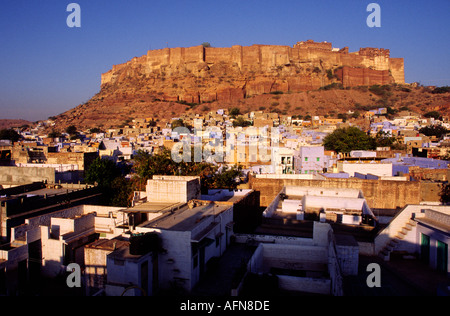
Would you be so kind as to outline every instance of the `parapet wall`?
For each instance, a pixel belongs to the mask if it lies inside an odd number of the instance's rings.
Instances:
[[[5,184],[25,184],[35,182],[39,182],[46,181],[50,183],[55,183],[55,170],[52,168],[26,167],[27,168],[17,167],[0,167],[0,183]]]
[[[420,204],[422,197],[421,182],[398,181],[394,181],[351,179],[306,180],[300,179],[265,179],[250,177],[250,188],[256,191],[260,192],[260,203],[261,207],[267,207],[279,193],[284,186],[301,186],[331,188],[348,188],[361,190],[370,208],[391,209],[402,208],[409,204]]]

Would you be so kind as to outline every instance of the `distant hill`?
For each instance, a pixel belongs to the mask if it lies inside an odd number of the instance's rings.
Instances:
[[[0,130],[4,129],[8,129],[16,127],[20,127],[26,125],[32,126],[31,125],[34,123],[29,121],[20,119],[0,119]]]

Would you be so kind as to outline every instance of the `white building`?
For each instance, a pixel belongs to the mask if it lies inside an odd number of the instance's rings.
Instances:
[[[0,272],[5,278],[0,277],[0,282],[7,280],[7,284],[0,284],[0,288],[5,287],[8,295],[14,295],[19,289],[19,280],[25,275],[29,278],[34,278],[37,270],[43,277],[54,278],[64,274],[68,265],[75,262],[82,268],[86,267],[84,247],[98,238],[113,238],[119,235],[124,231],[120,227],[123,218],[118,217],[118,212],[121,208],[90,205],[81,205],[30,218],[25,220],[24,224],[11,228],[11,243],[0,247]],[[91,272],[88,266],[85,271],[87,275]]]
[[[278,217],[293,217],[299,220],[303,220],[307,219],[333,222],[338,223],[356,225],[362,224],[365,218],[370,218],[375,219],[374,215],[367,203],[361,191],[354,189],[330,188],[291,186],[285,186],[270,205],[266,209],[262,215],[267,218],[275,216]]]
[[[298,158],[296,161],[295,167],[296,173],[305,174],[318,173],[322,173],[324,170],[324,168],[329,168],[326,159],[325,160],[324,147],[323,146],[304,146],[300,147],[297,153]]]
[[[158,287],[162,289],[169,289],[174,285],[188,292],[195,286],[206,269],[206,264],[210,259],[221,256],[229,244],[232,233],[233,211],[233,205],[220,205],[207,201],[200,201],[177,206],[177,209],[161,206],[157,217],[135,226],[135,233],[156,233],[160,236],[164,252],[158,255]],[[145,205],[139,206],[139,212],[144,212]],[[149,202],[147,206],[151,208],[156,206]],[[132,212],[135,210],[131,209],[126,212]]]
[[[375,238],[375,254],[379,255],[386,260],[390,260],[392,253],[406,254],[416,256],[432,268],[449,275],[450,269],[450,259],[448,250],[448,246],[450,242],[449,232],[450,222],[450,206],[428,205],[408,205],[396,215],[386,228],[381,231]]]
[[[297,159],[295,155],[295,150],[290,148],[282,147],[272,147],[271,157],[272,167],[275,174],[295,174],[295,164],[294,160]]]
[[[206,264],[210,259],[221,256],[229,245],[233,230],[233,203],[223,204],[200,200],[200,181],[198,177],[155,176],[148,182],[146,191],[147,202],[139,204],[123,212],[129,220],[131,232],[135,234],[156,233],[161,238],[163,252],[158,254],[157,265],[157,288],[167,290],[174,286],[188,292],[192,290],[206,270]]]
[[[339,249],[330,224],[314,222],[312,238],[292,237],[285,237],[265,235],[238,236],[238,242],[247,242],[250,237],[252,242],[257,242],[258,246],[255,251],[247,266],[247,272],[256,275],[265,275],[270,274],[276,276],[278,288],[293,293],[298,292],[338,296],[343,295],[342,279],[343,275],[341,267],[343,262],[350,268],[345,271],[349,275],[358,270],[358,247],[354,245],[344,245],[341,241]],[[240,291],[236,290],[234,295],[238,295]]]

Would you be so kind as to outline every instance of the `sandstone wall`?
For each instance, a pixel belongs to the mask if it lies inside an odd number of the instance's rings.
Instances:
[[[405,76],[404,63],[404,59],[402,58],[390,58],[390,66],[389,68],[394,79],[396,83],[405,83]]]
[[[26,167],[0,167],[0,183],[5,184],[26,184],[34,182],[48,181],[49,183],[55,182],[55,170],[52,168]]]
[[[361,190],[370,208],[386,208],[390,209],[401,208],[409,204],[419,204],[422,200],[423,191],[421,186],[421,182],[395,181],[366,180],[358,179],[339,179],[317,180],[289,179],[269,179],[251,178],[250,188],[256,191],[260,192],[260,203],[262,207],[267,207],[281,190],[285,186],[304,186],[328,188],[348,188]],[[430,202],[431,196],[426,198]]]
[[[384,85],[394,83],[394,79],[390,76],[389,70],[375,70],[368,68],[354,68],[345,66],[345,67],[338,69],[336,72],[337,77],[340,79],[344,87],[364,86],[379,85]]]

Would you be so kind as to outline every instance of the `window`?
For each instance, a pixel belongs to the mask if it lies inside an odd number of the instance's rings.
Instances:
[[[317,157],[317,162],[320,162],[320,157]]]
[[[309,161],[308,160],[308,157],[305,157],[305,162]]]
[[[447,272],[448,268],[447,269],[448,263],[448,246],[445,242],[437,241],[437,255],[436,259],[437,263],[437,270],[443,272]]]
[[[421,234],[421,251],[420,256],[422,261],[427,264],[429,263],[430,245],[430,237],[424,234]]]

